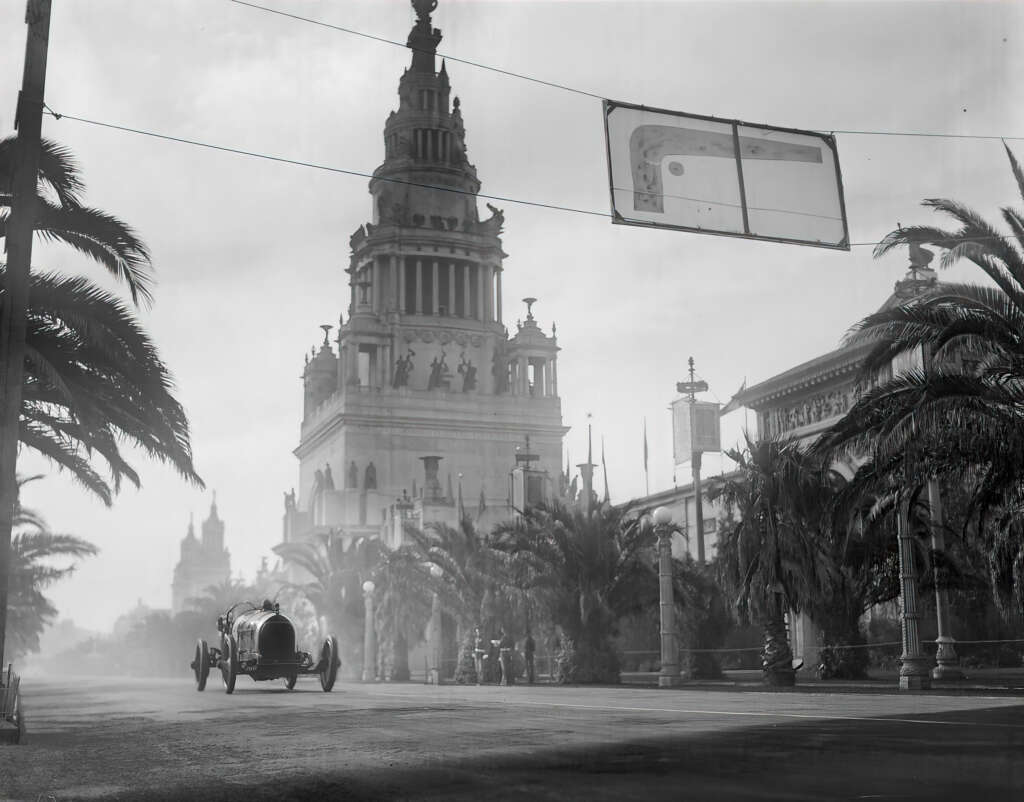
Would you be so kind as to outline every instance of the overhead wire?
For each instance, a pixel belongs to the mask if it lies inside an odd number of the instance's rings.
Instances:
[[[391,183],[459,194],[527,206],[612,219],[612,215],[608,212],[577,208],[560,204],[529,200],[510,196],[478,193],[453,187],[449,187],[384,176],[376,176],[372,173],[222,145],[74,115],[56,111],[44,104],[45,112],[57,120],[67,119],[81,123],[200,148],[333,173],[373,179]],[[974,238],[977,241],[1014,239],[1013,234],[993,237]],[[881,245],[880,241],[850,242],[850,247]],[[705,203],[717,203],[709,200],[682,196],[667,196]],[[767,211],[787,211],[771,209]]]
[[[252,9],[353,35],[375,41],[419,52],[429,53],[454,62],[460,63],[545,86],[596,99],[605,100],[607,96],[580,89],[564,84],[539,78],[479,62],[431,50],[413,47],[407,43],[284,11],[244,0],[229,0],[229,2]],[[870,136],[913,137],[990,140],[1024,140],[1024,136],[959,134],[936,132],[898,131],[879,131],[827,128],[808,128],[808,132]]]

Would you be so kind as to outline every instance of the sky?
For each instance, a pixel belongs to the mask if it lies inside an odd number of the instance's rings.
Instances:
[[[492,199],[505,212],[504,315],[510,328],[526,311],[517,298],[537,297],[534,313],[544,328],[558,322],[560,393],[571,461],[583,461],[589,413],[598,461],[603,440],[613,502],[644,494],[642,423],[646,418],[651,492],[673,486],[670,405],[691,354],[714,399],[726,403],[745,380],[751,385],[836,347],[846,330],[885,300],[908,263],[903,252],[873,260],[871,244],[899,225],[940,222],[919,201],[935,197],[956,198],[994,220],[1001,205],[1021,203],[999,139],[862,135],[850,131],[1024,137],[1024,2],[622,2],[441,0],[432,22],[444,32],[438,52],[575,89],[559,89],[462,63],[448,62],[453,94],[461,98],[469,153],[487,194],[578,210],[573,212]],[[52,529],[86,537],[102,550],[50,593],[62,615],[101,631],[138,602],[169,608],[171,577],[191,514],[204,519],[215,489],[234,572],[250,578],[281,535],[282,493],[297,484],[303,357],[347,306],[348,237],[372,214],[366,178],[266,161],[47,116],[43,134],[73,149],[83,170],[88,202],[128,221],[147,240],[158,279],[155,306],[139,312],[171,369],[191,421],[195,463],[208,489],[189,487],[169,470],[139,456],[142,489],[125,488],[109,509],[37,457],[22,455],[19,472],[48,474],[25,489],[23,501],[46,517]],[[45,101],[57,113],[369,174],[383,159],[382,130],[411,52],[396,46],[219,0],[54,0]],[[611,224],[601,98],[784,127],[836,133],[852,246],[850,252]],[[407,0],[259,0],[271,8],[404,43],[415,16]],[[0,3],[0,135],[11,134],[24,53],[23,2]],[[94,266],[66,249],[36,245],[34,267],[90,276],[113,288]],[[746,417],[742,410],[723,418],[723,444],[737,443]],[[979,279],[969,267],[954,267],[942,279]],[[705,455],[705,476],[722,470],[722,460]],[[1024,139],[1009,143],[1024,157]]]

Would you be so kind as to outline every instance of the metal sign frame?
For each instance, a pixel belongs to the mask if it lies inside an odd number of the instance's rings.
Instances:
[[[611,215],[613,224],[681,231],[787,244],[794,244],[838,250],[850,251],[850,237],[844,190],[836,140],[833,135],[813,131],[776,126],[733,119],[687,113],[612,100],[604,99],[602,112],[605,132],[609,187],[611,199]],[[722,124],[731,126],[738,174],[740,198],[745,232],[738,232],[626,218],[617,210],[612,165],[611,143],[608,122],[610,114],[617,108],[623,108]],[[820,138],[833,155],[843,235],[838,243],[754,234],[749,231],[748,211],[739,144],[738,130],[740,126]]]

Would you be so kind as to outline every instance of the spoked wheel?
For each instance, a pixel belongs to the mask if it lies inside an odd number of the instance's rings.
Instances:
[[[295,687],[297,681],[297,677],[296,673],[288,676],[287,675],[284,679],[285,688],[290,691]]]
[[[203,639],[198,639],[196,647],[194,660],[191,666],[194,671],[196,689],[201,692],[205,689],[210,667],[210,655],[207,642]]]
[[[237,646],[233,637],[229,635],[222,640],[222,655],[221,666],[222,680],[226,694],[232,694],[235,688],[238,670]]]
[[[322,648],[320,662],[320,669],[319,674],[321,686],[324,692],[331,692],[335,683],[340,662],[338,651],[338,644],[337,640],[334,636],[330,636],[324,643]]]

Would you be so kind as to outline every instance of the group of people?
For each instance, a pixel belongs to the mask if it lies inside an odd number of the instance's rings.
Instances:
[[[499,638],[486,641],[482,635],[478,626],[474,631],[473,647],[474,665],[478,685],[482,684],[485,670],[485,661],[497,657],[500,674],[499,684],[510,686],[514,684],[515,676],[513,665],[513,653],[516,647],[515,640],[505,629],[500,630]],[[535,677],[535,655],[536,645],[531,633],[528,629],[522,645],[522,651],[525,661],[525,675],[528,683],[533,684]]]

